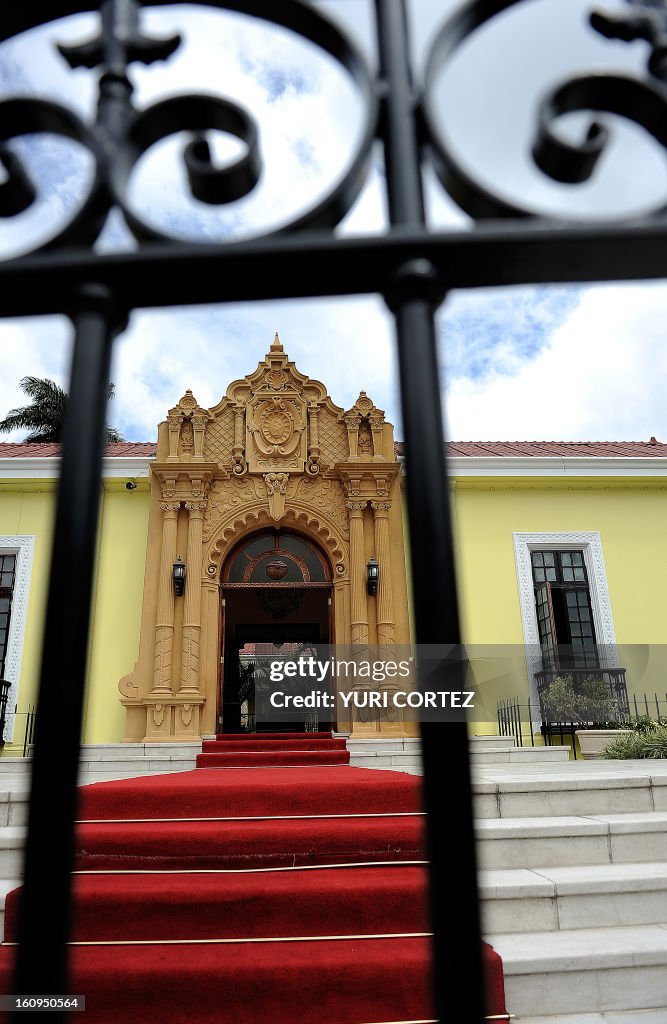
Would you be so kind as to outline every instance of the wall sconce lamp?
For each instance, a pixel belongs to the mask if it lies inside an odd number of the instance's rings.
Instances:
[[[380,573],[379,566],[377,561],[373,555],[367,565],[367,591],[368,595],[373,596],[377,595]]]
[[[186,571],[186,566],[182,561],[178,555],[177,560],[173,563],[172,570],[172,577],[175,597],[183,596],[185,587]]]

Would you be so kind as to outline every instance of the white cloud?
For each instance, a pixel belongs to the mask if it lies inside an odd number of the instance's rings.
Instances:
[[[667,441],[667,409],[664,398],[664,382],[667,377],[667,284],[657,283],[645,285],[608,285],[588,289],[566,322],[554,330],[547,346],[512,375],[495,375],[478,382],[459,378],[452,381],[448,397],[449,436],[459,439],[558,440],[648,440],[651,435]]]

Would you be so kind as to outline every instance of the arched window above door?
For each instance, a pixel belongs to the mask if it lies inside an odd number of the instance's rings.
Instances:
[[[224,581],[226,585],[265,586],[293,585],[319,583],[328,583],[330,579],[329,567],[324,557],[315,545],[301,535],[287,531],[272,530],[253,535],[232,554],[224,574]]]

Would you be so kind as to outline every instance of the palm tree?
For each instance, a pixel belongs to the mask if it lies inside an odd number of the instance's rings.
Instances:
[[[19,387],[31,400],[31,404],[10,410],[5,418],[0,421],[0,433],[21,429],[30,430],[24,440],[28,443],[37,443],[60,442],[68,400],[68,394],[50,379],[27,376],[20,381]],[[124,440],[115,428],[107,427],[106,438],[107,444]],[[108,389],[108,399],[114,396],[114,384],[110,383]]]

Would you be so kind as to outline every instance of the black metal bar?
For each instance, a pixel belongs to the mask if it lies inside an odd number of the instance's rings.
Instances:
[[[385,292],[388,278],[407,261],[424,258],[434,265],[444,289],[486,287],[499,285],[657,279],[667,277],[667,227],[660,223],[637,227],[563,228],[556,232],[543,226],[503,225],[503,231],[482,225],[473,232],[429,233],[424,228],[394,229],[386,236],[338,238],[320,232],[224,245],[143,245],[140,251],[97,255],[85,249],[30,256],[0,263],[0,316],[11,316],[61,313],[73,297],[83,274],[123,296],[129,309],[293,297],[310,297]]]
[[[67,994],[69,990],[67,945],[70,925],[70,895],[77,796],[77,780],[92,586],[98,516],[110,359],[116,328],[115,313],[107,293],[93,289],[81,298],[81,310],[74,316],[75,335],[69,400],[63,437],[63,448],[44,635],[34,751],[24,881],[18,925],[18,945],[13,992],[32,995]],[[66,1011],[51,1011],[50,1021],[65,1021]],[[10,1019],[20,1021],[23,1016],[15,1012]]]
[[[414,258],[394,267],[394,273],[380,285],[395,316],[406,456],[409,535],[413,552],[427,544],[430,559],[413,559],[411,570],[417,644],[443,643],[459,646],[460,636],[452,531],[443,440],[442,417],[434,315],[438,283],[420,247]],[[476,855],[467,728],[465,723],[421,723],[424,798],[430,868],[430,910],[433,939],[435,1016],[440,1020],[481,1022],[486,1014],[477,889]],[[404,0],[375,0],[381,84],[385,91],[381,120],[391,225],[425,229],[415,97],[409,65],[409,34]]]
[[[529,698],[528,708],[528,712],[530,727],[531,742],[531,746],[533,747],[535,746],[534,737],[534,732],[532,714],[532,706]]]

